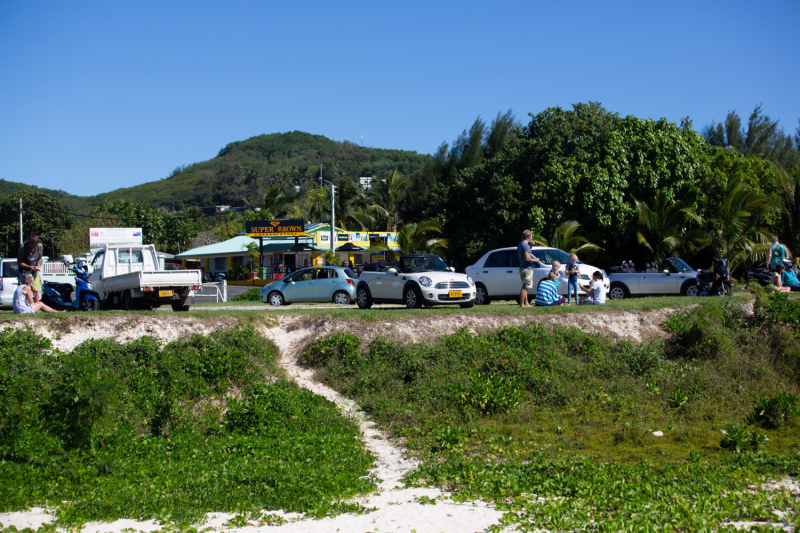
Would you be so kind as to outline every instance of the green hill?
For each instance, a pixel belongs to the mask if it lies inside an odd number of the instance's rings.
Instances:
[[[22,183],[6,181],[7,180],[0,179],[0,200],[7,195],[15,193],[19,191],[35,191],[52,196],[68,203],[66,200],[71,199],[76,199],[81,198],[60,190],[48,189]]]
[[[258,136],[228,144],[213,159],[175,169],[170,176],[164,179],[89,197],[81,197],[13,182],[0,181],[0,197],[24,189],[34,189],[57,197],[75,212],[87,212],[104,200],[127,199],[135,203],[144,201],[154,208],[162,207],[170,211],[180,211],[192,206],[227,205],[243,205],[245,201],[254,201],[267,184],[278,184],[285,192],[304,191],[319,184],[320,166],[325,180],[345,178],[357,181],[360,176],[381,175],[396,167],[403,175],[412,175],[420,170],[429,156],[409,151],[368,148],[349,142],[336,142],[324,136],[295,131]]]

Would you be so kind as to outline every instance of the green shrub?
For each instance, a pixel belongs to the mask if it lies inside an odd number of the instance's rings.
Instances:
[[[271,383],[278,349],[251,328],[233,328],[210,335],[190,337],[161,347],[156,339],[144,338],[126,345],[106,340],[87,341],[68,354],[49,354],[49,342],[34,334],[0,331],[0,355],[3,359],[0,405],[5,429],[13,429],[13,440],[0,433],[0,513],[35,505],[58,507],[58,523],[71,529],[90,520],[106,521],[124,517],[170,521],[198,521],[210,510],[244,513],[280,508],[320,516],[362,509],[343,501],[375,487],[368,473],[373,459],[360,442],[356,422],[341,416],[335,404],[281,379]],[[235,398],[241,391],[241,400],[231,399],[225,415],[225,397]]]
[[[229,301],[260,301],[260,288],[253,288],[230,298]]]
[[[780,393],[775,396],[770,398],[756,397],[753,408],[753,412],[747,417],[747,423],[752,424],[758,424],[766,428],[778,428],[789,422],[797,416],[800,412],[798,408],[799,399],[796,395],[788,393]]]
[[[343,333],[335,333],[328,337],[315,341],[311,346],[302,352],[299,359],[301,364],[314,367],[338,360],[344,360],[351,361],[356,357],[355,352],[358,352],[361,344],[360,339],[354,335]]]
[[[774,293],[765,298],[758,298],[754,307],[754,315],[756,320],[760,323],[766,325],[785,324],[797,328],[800,324],[800,300],[796,299],[790,299],[789,294],[781,293]]]
[[[522,392],[516,380],[508,376],[495,373],[489,375],[472,372],[469,377],[469,385],[465,387],[456,387],[455,395],[458,403],[464,408],[474,409],[483,413],[500,413],[509,411],[518,405],[522,396]]]
[[[729,449],[738,453],[745,449],[751,449],[756,450],[762,447],[769,439],[763,434],[759,433],[755,430],[751,431],[745,426],[729,423],[724,430],[721,430],[724,436],[720,443],[720,447],[724,449]]]

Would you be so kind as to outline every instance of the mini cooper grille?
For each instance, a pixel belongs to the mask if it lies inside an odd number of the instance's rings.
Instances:
[[[450,302],[455,301],[466,301],[470,300],[472,294],[468,293],[464,293],[461,297],[454,297],[452,298],[447,295],[439,295],[438,298],[439,301],[447,302],[450,301]]]
[[[452,281],[448,282],[441,282],[436,284],[435,287],[437,289],[460,289],[469,288],[469,284],[467,282],[459,281]]]

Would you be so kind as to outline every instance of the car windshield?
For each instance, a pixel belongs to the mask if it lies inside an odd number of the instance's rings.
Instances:
[[[542,249],[538,249],[532,250],[531,254],[540,259],[542,263],[551,264],[555,261],[559,261],[563,265],[568,264],[570,255],[567,253],[558,249],[546,248]]]
[[[679,258],[673,257],[666,259],[670,266],[670,270],[674,272],[693,272],[694,270],[689,266],[684,261]]]
[[[449,268],[439,256],[435,255],[425,255],[423,256],[414,256],[401,258],[401,271],[404,273],[413,273],[433,271],[449,271]]]

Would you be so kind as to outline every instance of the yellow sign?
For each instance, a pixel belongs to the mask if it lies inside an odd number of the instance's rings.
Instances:
[[[246,235],[250,237],[296,236],[307,236],[304,230],[304,221],[301,219],[290,219],[286,220],[250,221],[246,223]]]

